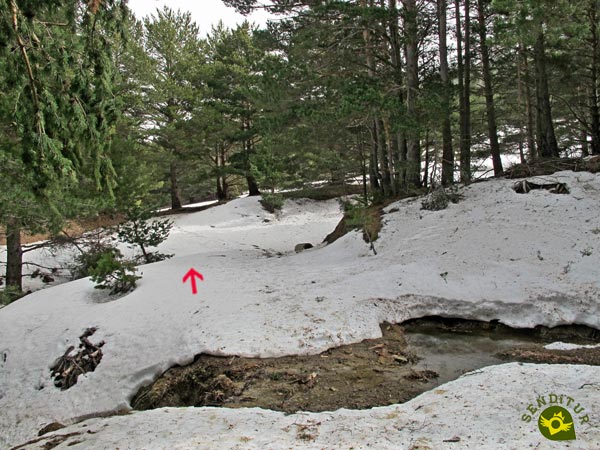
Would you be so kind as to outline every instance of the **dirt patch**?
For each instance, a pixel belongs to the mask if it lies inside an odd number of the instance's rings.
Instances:
[[[131,401],[132,407],[141,410],[172,406],[197,406],[258,407],[291,413],[300,410],[320,412],[342,408],[361,409],[405,402],[422,393],[472,370],[509,361],[523,361],[539,363],[563,363],[600,365],[600,348],[560,351],[543,349],[544,344],[558,339],[579,343],[596,343],[600,338],[598,330],[578,326],[516,330],[496,322],[483,322],[433,317],[408,321],[400,325],[385,324],[381,326],[383,337],[332,349],[318,355],[260,359],[199,355],[192,364],[184,367],[177,366],[168,370],[152,384],[141,389]]]
[[[412,368],[419,358],[408,352],[403,330],[400,325],[383,324],[382,328],[383,338],[364,341],[360,343],[331,349],[319,355],[260,359],[256,358],[222,357],[201,355],[189,366],[172,368],[163,374],[155,383],[140,390],[131,403],[134,409],[149,409],[170,406],[203,406],[262,407],[291,413],[299,410],[318,411],[334,410],[343,407],[361,409],[381,405],[405,402],[423,391],[422,383],[436,376],[432,371],[421,373]]]
[[[600,348],[583,348],[571,350],[552,350],[546,349],[540,346],[523,346],[498,353],[499,356],[508,360],[532,363],[569,364],[596,365],[600,365]]]
[[[591,156],[593,157],[579,158],[541,159],[535,160],[522,164],[517,164],[505,170],[504,176],[511,179],[518,178],[525,178],[535,176],[549,175],[562,170],[583,171],[587,171],[595,173],[600,171],[600,156]]]

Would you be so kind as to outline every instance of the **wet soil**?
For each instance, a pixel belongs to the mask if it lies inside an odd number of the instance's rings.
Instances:
[[[247,358],[198,355],[193,363],[184,367],[176,366],[165,372],[152,384],[141,389],[131,401],[132,407],[139,410],[173,406],[261,407],[291,413],[300,410],[319,412],[343,408],[362,409],[404,402],[438,385],[457,378],[464,373],[487,366],[512,361],[600,365],[600,348],[563,351],[543,349],[545,343],[560,340],[583,344],[597,343],[600,339],[600,332],[584,327],[559,327],[552,329],[541,327],[531,330],[515,330],[500,324],[433,317],[406,322],[401,325],[383,323],[381,326],[383,337],[331,349],[318,355],[274,358]]]

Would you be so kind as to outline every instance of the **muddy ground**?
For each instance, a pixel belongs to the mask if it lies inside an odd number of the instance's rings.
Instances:
[[[406,332],[449,331],[460,333],[467,339],[469,334],[491,336],[495,339],[514,338],[516,333],[524,344],[505,349],[494,355],[498,363],[505,361],[517,361],[600,365],[600,348],[568,351],[553,351],[542,348],[544,343],[563,338],[584,343],[598,342],[597,331],[583,328],[541,329],[521,331],[495,324],[467,321],[443,321],[426,319],[401,325],[382,324],[383,337],[332,349],[318,355],[260,359],[256,358],[224,357],[200,355],[188,366],[171,368],[149,386],[142,388],[131,401],[134,409],[150,409],[169,406],[261,407],[291,413],[300,410],[319,412],[342,408],[361,409],[404,402],[438,385],[436,367],[425,364],[428,356],[415,354],[408,342]],[[480,368],[476,366],[466,367],[464,372]]]

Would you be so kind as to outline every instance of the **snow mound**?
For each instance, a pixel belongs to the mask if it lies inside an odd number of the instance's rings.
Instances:
[[[428,315],[499,321],[509,325],[524,327],[578,323],[600,329],[600,226],[597,206],[600,202],[600,174],[561,172],[546,178],[567,184],[570,194],[556,195],[539,189],[523,195],[512,191],[513,180],[494,180],[462,188],[463,200],[441,211],[421,211],[419,200],[400,201],[388,207],[375,256],[358,233],[350,233],[329,246],[294,254],[293,249],[298,242],[319,243],[335,226],[341,215],[337,202],[287,202],[282,212],[273,216],[262,209],[256,198],[244,198],[201,212],[176,217],[174,232],[159,250],[177,255],[168,261],[139,267],[143,278],[134,292],[111,302],[85,279],[36,292],[0,311],[0,449],[29,439],[51,422],[69,423],[79,417],[128,407],[134,393],[172,365],[189,363],[196,354],[259,356],[317,353],[331,347],[380,336],[379,322],[397,322]],[[53,386],[49,368],[87,328],[97,328],[95,338],[105,342],[102,361],[95,371],[80,377],[76,385],[63,392]],[[520,399],[521,384],[531,390],[533,381],[516,366],[506,366],[505,395]],[[208,417],[241,417],[250,422],[280,417],[274,413],[203,411],[197,427]],[[597,383],[597,371],[566,367],[560,370],[583,383]],[[192,266],[205,276],[196,296],[181,279]],[[486,412],[457,418],[467,426],[487,426]],[[428,414],[445,415],[452,398],[441,397]],[[168,417],[181,418],[171,411],[158,411],[121,419]],[[597,390],[587,393],[590,403],[600,400]],[[367,417],[368,412],[344,412],[349,417]],[[181,412],[189,415],[190,427],[196,412]],[[314,419],[326,421],[327,414]],[[389,432],[403,434],[396,427]]]
[[[537,419],[546,407],[538,407],[539,398],[549,406],[554,399],[551,394],[566,407],[569,401],[577,439],[568,444],[569,449],[587,450],[600,448],[600,405],[590,399],[599,395],[599,385],[582,385],[581,378],[597,380],[600,376],[600,367],[576,366],[577,373],[565,365],[521,365],[516,363],[491,367],[467,374],[455,381],[443,385],[404,404],[359,411],[345,410],[321,413],[298,413],[290,415],[261,409],[167,408],[105,419],[93,419],[47,435],[37,443],[22,447],[29,450],[42,450],[47,442],[57,440],[62,443],[54,449],[111,449],[116,448],[149,449],[340,449],[345,448],[408,449],[485,449],[538,448],[543,449],[564,448],[565,443],[554,443],[544,438],[537,428]],[[522,420],[529,415],[531,421]],[[530,407],[537,411],[532,415]]]

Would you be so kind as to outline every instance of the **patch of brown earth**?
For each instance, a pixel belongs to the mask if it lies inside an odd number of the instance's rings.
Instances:
[[[571,350],[549,350],[539,346],[532,345],[519,347],[498,353],[500,357],[508,360],[532,363],[569,364],[594,365],[600,365],[600,348],[583,348]]]
[[[600,348],[565,351],[545,350],[543,344],[557,340],[567,340],[583,343],[594,343],[599,341],[598,330],[576,325],[552,328],[538,327],[528,330],[516,330],[496,322],[484,322],[434,317],[410,320],[399,326],[385,323],[381,326],[383,337],[327,350],[319,355],[260,358],[223,357],[199,355],[192,364],[184,367],[176,366],[165,372],[152,384],[141,389],[131,401],[132,408],[141,410],[172,406],[197,406],[258,407],[291,413],[299,410],[320,412],[343,408],[362,409],[405,402],[440,384],[456,378],[465,372],[505,361],[519,361],[539,363],[559,363],[600,365]],[[416,345],[415,339],[425,339],[428,335],[437,337],[428,345]],[[498,345],[489,345],[497,340]]]
[[[360,343],[331,349],[318,355],[260,359],[256,358],[222,357],[201,355],[189,366],[172,368],[166,372],[153,384],[141,389],[131,402],[134,409],[150,409],[168,406],[201,406],[262,407],[291,413],[299,410],[318,411],[336,410],[342,407],[359,409],[404,402],[423,392],[423,384],[438,376],[434,371],[416,371],[413,367],[419,358],[407,351],[403,330],[401,325],[382,324],[383,338],[364,341]]]

